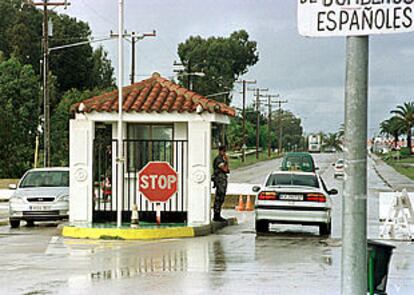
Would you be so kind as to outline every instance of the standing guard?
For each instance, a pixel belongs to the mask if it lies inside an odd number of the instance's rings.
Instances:
[[[224,202],[226,194],[227,186],[227,175],[230,171],[229,168],[228,159],[226,153],[226,146],[219,146],[219,153],[215,159],[214,158],[213,167],[214,173],[212,179],[214,183],[214,186],[216,189],[214,204],[214,214],[213,221],[223,222],[227,221],[221,215],[221,208]]]

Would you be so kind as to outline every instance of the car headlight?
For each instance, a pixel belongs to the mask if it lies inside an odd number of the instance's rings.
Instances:
[[[24,199],[20,197],[11,197],[9,201],[11,205],[12,204],[24,204]]]
[[[69,196],[68,195],[64,195],[59,197],[58,196],[57,201],[65,201],[65,202],[69,201]]]

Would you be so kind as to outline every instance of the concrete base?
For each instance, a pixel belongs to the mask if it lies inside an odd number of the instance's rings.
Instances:
[[[233,217],[227,219],[227,222],[213,222],[209,225],[195,226],[170,227],[162,228],[98,228],[88,227],[68,226],[64,226],[62,232],[62,236],[69,238],[92,239],[110,239],[133,240],[167,239],[172,238],[187,238],[201,236],[205,236],[215,232],[229,225],[233,225],[237,224],[237,219]]]

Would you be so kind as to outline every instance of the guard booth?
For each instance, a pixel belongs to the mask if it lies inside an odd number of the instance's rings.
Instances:
[[[114,91],[90,98],[72,106],[71,111],[74,117],[70,121],[70,223],[75,224],[86,224],[116,221],[116,213],[119,205],[122,209],[122,220],[129,223],[133,205],[137,204],[140,220],[155,221],[155,205],[140,191],[138,177],[139,172],[150,162],[166,162],[177,174],[177,190],[168,201],[161,204],[161,219],[165,222],[176,222],[192,224],[206,224],[210,222],[211,177],[210,173],[211,159],[211,128],[213,123],[228,124],[230,116],[234,116],[236,111],[226,105],[204,97],[186,89],[154,73],[150,78],[123,88],[123,125],[124,135],[117,134],[118,104],[118,91]],[[120,170],[116,164],[118,140],[123,140],[125,160]],[[124,194],[120,205],[117,201],[117,181],[119,172],[123,175],[123,188]]]

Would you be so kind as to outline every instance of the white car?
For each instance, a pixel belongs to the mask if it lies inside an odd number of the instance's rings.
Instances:
[[[35,221],[54,221],[68,218],[69,206],[69,168],[61,167],[63,168],[48,168],[32,169],[26,172],[17,185],[9,185],[9,188],[16,190],[9,200],[9,223],[12,228],[17,228],[22,220],[26,221],[28,225],[33,225]]]
[[[334,168],[334,178],[336,178],[340,176],[343,177],[344,175],[344,161],[343,159],[339,159],[333,164]]]
[[[321,177],[317,173],[306,172],[276,171],[269,174],[263,187],[253,187],[253,191],[258,192],[256,203],[256,230],[258,233],[263,232],[269,232],[269,223],[294,224],[319,226],[319,233],[322,235],[330,235],[331,231],[331,202],[330,195],[335,195],[339,192],[334,189],[328,191]]]

